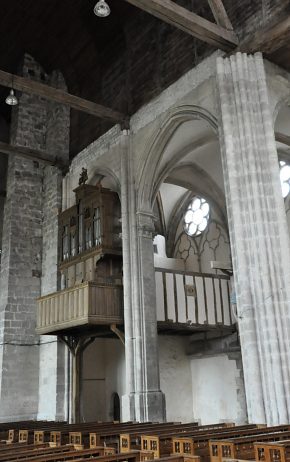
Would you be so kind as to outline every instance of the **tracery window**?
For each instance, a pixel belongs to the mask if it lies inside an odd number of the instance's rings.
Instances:
[[[198,236],[207,228],[209,220],[210,211],[210,207],[207,201],[203,197],[196,196],[191,202],[184,216],[184,228],[186,233],[190,236],[194,237]]]
[[[279,162],[280,168],[280,179],[281,183],[282,193],[283,198],[286,198],[289,193],[290,189],[290,165],[286,164],[286,162],[282,161]]]

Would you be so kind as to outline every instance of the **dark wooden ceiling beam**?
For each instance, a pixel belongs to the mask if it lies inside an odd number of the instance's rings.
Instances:
[[[13,88],[22,92],[36,95],[55,102],[58,103],[63,104],[72,108],[86,113],[102,119],[108,120],[114,123],[126,124],[127,120],[126,115],[119,112],[71,94],[63,90],[54,88],[36,81],[8,73],[0,70],[0,85],[11,88],[13,81]]]
[[[280,143],[285,145],[290,146],[290,136],[279,132],[275,132],[275,140]]]
[[[229,30],[233,31],[233,27],[231,22],[228,16],[224,6],[222,0],[208,0],[208,3],[210,7],[214,17],[218,25],[228,30]]]
[[[241,43],[238,49],[243,52],[252,53],[258,51],[260,51],[269,55],[275,52],[285,45],[289,43],[290,23],[290,16],[288,16],[277,23],[268,25],[265,27],[257,30],[252,36]]]
[[[6,143],[0,141],[0,153],[8,155],[16,155],[21,156],[28,159],[36,161],[40,161],[48,165],[57,166],[63,170],[67,168],[67,165],[63,163],[60,159],[56,158],[54,159],[46,153],[37,150],[31,149],[26,147],[13,145]]]
[[[238,44],[238,39],[234,32],[219,26],[178,5],[170,0],[124,0],[129,3],[166,22],[201,40],[225,51],[230,51],[236,48]]]

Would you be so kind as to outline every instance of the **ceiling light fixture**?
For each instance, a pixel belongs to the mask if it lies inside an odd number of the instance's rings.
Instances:
[[[99,0],[95,6],[94,9],[94,14],[99,17],[105,17],[109,16],[111,11],[109,6],[106,2],[105,0]]]
[[[18,100],[15,94],[14,95],[14,91],[15,90],[11,89],[9,95],[6,97],[5,102],[6,104],[10,106],[14,106],[18,105]]]

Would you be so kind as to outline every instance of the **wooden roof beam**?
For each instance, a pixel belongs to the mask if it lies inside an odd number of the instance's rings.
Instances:
[[[169,0],[124,0],[139,8],[173,26],[201,40],[225,51],[230,51],[236,48],[238,44],[238,39],[235,33],[209,21]]]
[[[67,168],[67,164],[56,158],[54,159],[48,154],[44,152],[32,149],[26,147],[13,145],[6,143],[0,141],[0,153],[8,155],[16,155],[21,156],[25,158],[39,162],[42,162],[48,165],[54,166],[58,166],[61,170],[65,170]]]
[[[208,3],[210,7],[217,24],[225,29],[233,31],[233,27],[231,22],[228,16],[224,6],[222,0],[208,0]]]
[[[11,88],[13,83],[13,89],[21,91],[25,93],[37,95],[44,98],[70,107],[73,109],[78,110],[102,119],[108,120],[114,123],[119,123],[126,127],[128,121],[126,115],[98,104],[74,95],[60,89],[57,89],[36,81],[16,75],[11,74],[0,70],[0,85]]]
[[[290,146],[290,136],[279,132],[275,132],[275,140],[280,143],[285,145]]]

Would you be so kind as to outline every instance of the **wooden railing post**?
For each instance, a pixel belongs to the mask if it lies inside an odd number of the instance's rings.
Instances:
[[[217,325],[231,326],[235,323],[231,313],[231,304],[229,288],[230,277],[226,275],[219,275],[211,273],[201,273],[157,267],[154,273],[160,273],[161,277],[159,278],[160,284],[156,286],[160,296],[156,298],[163,301],[163,319],[158,319],[159,323],[163,322],[172,327],[176,323],[185,323],[184,319],[197,326],[204,325]],[[191,301],[191,315],[189,312],[189,297],[192,297],[193,303]],[[183,294],[181,291],[181,283],[183,286]],[[158,314],[162,311],[157,308]],[[171,297],[167,294],[174,294]]]

